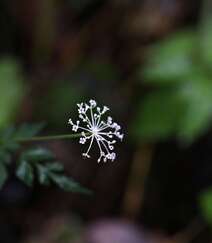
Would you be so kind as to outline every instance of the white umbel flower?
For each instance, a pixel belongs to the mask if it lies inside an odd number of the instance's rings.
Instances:
[[[89,104],[83,103],[77,104],[78,108],[79,117],[86,126],[80,126],[80,122],[78,119],[75,124],[70,118],[69,120],[69,124],[72,125],[72,129],[75,133],[79,130],[82,131],[79,143],[84,144],[88,141],[90,141],[88,148],[86,152],[82,154],[85,157],[90,158],[89,154],[91,147],[95,140],[99,148],[100,154],[98,160],[99,163],[103,159],[104,163],[108,160],[114,161],[116,157],[116,153],[114,151],[114,145],[118,139],[122,140],[124,135],[120,133],[121,127],[117,123],[113,122],[112,117],[108,116],[105,122],[102,120],[102,116],[110,109],[105,106],[101,109],[97,104],[95,100],[89,100]]]

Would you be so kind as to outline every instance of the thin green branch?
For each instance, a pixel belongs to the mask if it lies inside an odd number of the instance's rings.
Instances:
[[[17,142],[28,142],[41,141],[56,140],[67,139],[78,138],[83,135],[80,134],[82,133],[78,133],[76,134],[66,134],[60,135],[44,136],[38,136],[30,138],[18,138],[14,140]],[[90,134],[89,132],[88,134]]]

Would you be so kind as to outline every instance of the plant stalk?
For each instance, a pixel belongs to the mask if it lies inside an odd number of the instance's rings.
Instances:
[[[30,142],[43,141],[56,140],[67,139],[78,138],[83,135],[80,134],[82,133],[79,133],[75,134],[67,134],[47,136],[38,136],[30,138],[18,138],[14,140],[17,142]],[[88,134],[90,134],[89,132]]]

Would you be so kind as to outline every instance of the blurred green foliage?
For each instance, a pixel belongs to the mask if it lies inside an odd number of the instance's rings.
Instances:
[[[67,81],[59,81],[61,82],[57,82],[53,83],[46,94],[43,98],[43,99],[38,101],[36,109],[36,116],[47,120],[49,125],[54,127],[54,130],[58,128],[59,127],[64,127],[64,121],[68,120],[69,115],[70,117],[70,112],[75,106],[78,101],[81,100],[82,96],[83,96],[83,92],[80,92],[71,82]]]
[[[8,123],[13,122],[15,117],[17,113],[20,108],[21,102],[26,90],[26,86],[25,86],[22,74],[21,66],[17,63],[15,59],[9,58],[2,58],[0,61],[0,127],[3,127],[8,125]]]
[[[205,218],[208,223],[212,225],[212,190],[210,189],[209,189],[206,191],[201,193],[200,198],[200,209],[204,218]]]
[[[54,183],[62,189],[66,191],[86,193],[88,194],[91,192],[81,186],[71,178],[64,175],[64,169],[61,163],[55,161],[54,155],[48,150],[43,148],[35,147],[37,148],[31,148],[28,150],[24,151],[21,155],[18,163],[18,167],[16,173],[17,177],[29,186],[32,186],[35,178],[35,171],[38,177],[38,181],[43,185],[48,185],[52,182]]]
[[[211,30],[212,24],[212,2],[209,0],[204,0],[203,3],[202,18],[199,29],[199,33],[198,33],[200,37],[199,39],[200,47],[201,48],[200,51],[201,52],[205,63],[211,71],[212,63],[212,28]]]
[[[186,31],[175,34],[159,43],[155,44],[151,49],[149,55],[148,63],[145,67],[143,73],[146,82],[160,85],[165,84],[170,84],[179,82],[196,71],[195,60],[193,60],[195,53],[194,51],[197,43],[197,39],[195,33],[187,29]]]
[[[6,181],[8,177],[8,167],[12,162],[12,158],[13,154],[17,152],[17,151],[20,147],[20,144],[15,140],[18,138],[29,138],[35,135],[43,128],[43,124],[30,125],[24,124],[17,128],[13,127],[15,126],[11,126],[5,129],[2,129],[0,133],[0,184],[0,188],[3,186]],[[29,172],[28,176],[29,177],[33,176]],[[31,179],[27,178],[27,181]],[[29,167],[26,168],[29,170]]]
[[[55,157],[47,148],[30,147],[23,150],[19,156],[16,162],[16,176],[21,180],[28,186],[32,186],[35,180],[35,176],[37,175],[39,183],[43,185],[50,185],[51,182],[55,184],[65,191],[77,192],[89,194],[91,192],[84,188],[78,183],[71,178],[64,175],[64,169],[62,164],[55,161]],[[24,124],[17,128],[10,127],[1,131],[0,138],[0,188],[4,185],[8,177],[8,166],[12,163],[12,159],[14,154],[19,154],[18,150],[21,146],[21,141],[29,139],[37,134],[43,128],[43,124],[39,124],[31,125]]]
[[[212,29],[209,21],[207,25],[204,21],[204,27],[207,31],[202,32],[193,30],[187,30],[173,35],[153,45],[150,51],[147,64],[144,68],[142,75],[144,81],[143,83],[148,86],[150,90],[141,102],[136,120],[134,129],[137,136],[145,141],[154,141],[163,139],[173,136],[177,137],[181,142],[190,143],[199,136],[203,134],[210,128],[212,117],[212,54],[210,54],[212,47]]]
[[[110,80],[120,80],[120,73],[118,69],[115,65],[110,62],[106,60],[94,59],[90,59],[92,60],[86,61],[84,62],[82,66],[83,69],[93,77],[98,80],[101,80],[102,82]]]

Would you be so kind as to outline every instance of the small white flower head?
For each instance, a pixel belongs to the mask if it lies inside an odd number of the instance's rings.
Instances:
[[[84,144],[88,141],[90,141],[88,148],[86,152],[82,154],[85,157],[90,158],[89,152],[95,140],[99,148],[100,154],[98,160],[99,163],[102,159],[105,163],[108,160],[114,161],[116,157],[116,153],[113,152],[114,148],[114,144],[116,143],[117,139],[122,140],[124,135],[120,133],[121,127],[117,123],[113,122],[112,117],[108,116],[106,121],[102,120],[102,116],[110,109],[105,106],[101,108],[97,106],[97,102],[94,100],[89,100],[89,104],[83,103],[77,104],[78,108],[79,117],[84,124],[84,126],[80,126],[80,120],[75,123],[69,118],[69,124],[71,125],[74,132],[81,131],[81,135],[79,143]]]

